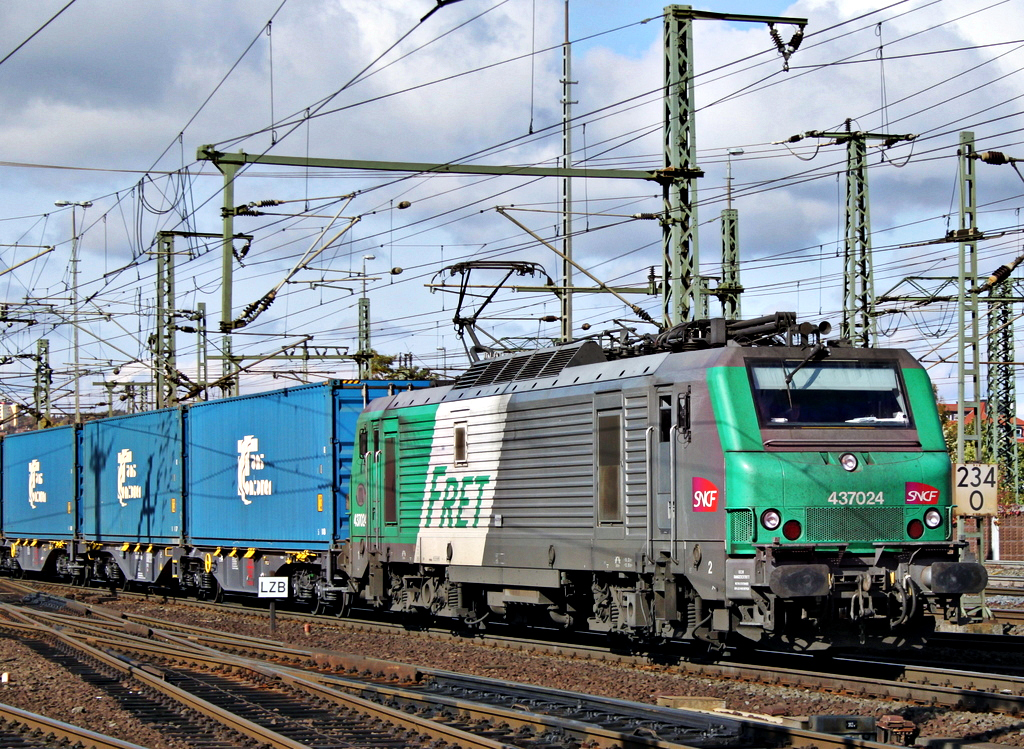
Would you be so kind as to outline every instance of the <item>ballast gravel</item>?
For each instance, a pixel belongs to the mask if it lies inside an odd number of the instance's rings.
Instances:
[[[662,666],[632,666],[496,648],[471,641],[439,641],[411,635],[362,631],[331,621],[310,624],[279,618],[275,634],[271,635],[267,618],[231,611],[212,612],[172,601],[123,597],[115,599],[82,591],[80,599],[106,607],[245,636],[270,638],[298,646],[325,649],[452,671],[575,691],[652,704],[661,696],[693,696],[721,698],[731,712],[796,716],[829,715],[898,715],[917,724],[921,739],[940,737],[1024,747],[1024,718],[1010,715],[963,712],[946,708],[915,705],[900,701],[860,698],[801,689],[693,676]],[[9,685],[0,685],[0,699],[25,709],[36,711],[156,749],[178,749],[118,709],[109,699],[15,642],[0,639],[0,656],[4,661],[2,670],[12,673]],[[1004,654],[1004,658],[1020,660],[1018,655]]]

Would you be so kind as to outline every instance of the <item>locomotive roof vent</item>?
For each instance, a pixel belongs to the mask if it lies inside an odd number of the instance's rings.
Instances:
[[[506,382],[518,381],[555,376],[565,369],[574,366],[604,362],[606,358],[599,344],[593,341],[584,341],[559,347],[502,356],[476,362],[460,376],[453,387],[455,390]]]

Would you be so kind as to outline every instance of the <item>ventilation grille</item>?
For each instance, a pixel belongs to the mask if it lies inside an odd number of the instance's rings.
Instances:
[[[509,355],[477,362],[459,377],[453,389],[464,389],[506,382],[518,381],[555,376],[568,367],[605,361],[603,351],[593,340],[577,344],[527,353]]]
[[[812,542],[833,542],[862,541],[883,542],[893,540],[902,540],[905,535],[903,524],[904,516],[902,507],[840,507],[830,508],[807,508],[805,538]]]
[[[749,543],[753,540],[754,528],[754,513],[750,510],[727,511],[731,529],[729,534],[733,543]]]

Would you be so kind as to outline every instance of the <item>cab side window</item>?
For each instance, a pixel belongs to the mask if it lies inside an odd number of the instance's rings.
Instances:
[[[468,430],[466,422],[458,422],[454,424],[453,435],[453,448],[454,464],[457,466],[468,464]]]
[[[604,525],[621,524],[623,520],[622,462],[623,444],[622,415],[619,411],[598,412],[597,423],[597,435],[598,523]]]

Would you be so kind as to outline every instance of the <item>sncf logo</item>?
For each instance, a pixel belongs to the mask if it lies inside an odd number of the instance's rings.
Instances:
[[[692,508],[694,512],[716,512],[718,508],[719,490],[711,481],[700,477],[694,477],[692,480]]]
[[[937,505],[940,492],[936,488],[926,484],[917,482],[906,482],[905,501],[906,504],[920,505]]]

